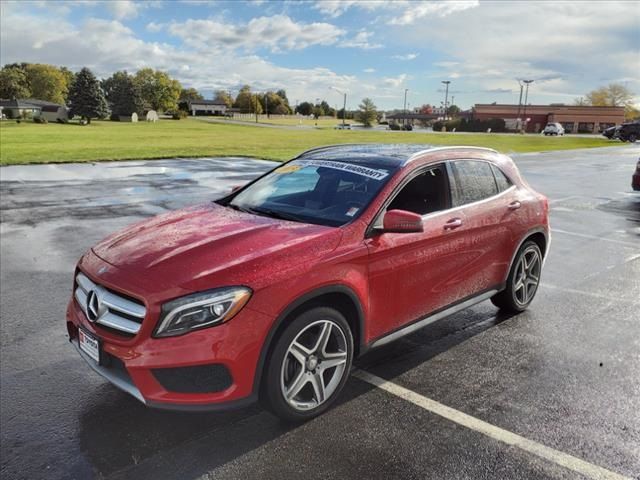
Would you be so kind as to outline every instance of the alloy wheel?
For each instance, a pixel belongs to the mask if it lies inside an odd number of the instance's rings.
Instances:
[[[348,358],[347,341],[344,333],[338,324],[330,320],[320,320],[312,323],[299,332],[289,346],[283,361],[280,375],[281,391],[286,402],[296,410],[309,410],[320,406],[336,391],[345,373]]]
[[[527,305],[533,298],[538,287],[542,264],[539,251],[536,247],[531,246],[522,253],[518,261],[513,279],[513,292],[515,301],[521,305]]]

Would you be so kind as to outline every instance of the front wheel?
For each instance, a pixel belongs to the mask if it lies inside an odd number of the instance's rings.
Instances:
[[[638,137],[638,135],[634,133],[632,133],[628,136],[627,140],[631,143],[635,143],[637,141]]]
[[[347,380],[353,357],[353,337],[348,324],[343,315],[329,307],[317,307],[301,314],[287,326],[277,340],[272,354],[269,359],[263,385],[264,399],[268,408],[279,417],[288,421],[304,421],[316,417],[328,409],[335,401]]]
[[[532,241],[526,241],[520,249],[516,257],[508,277],[506,288],[501,292],[490,298],[493,304],[503,310],[513,313],[518,313],[524,311],[532,301],[538,289],[542,267],[542,254],[537,244]]]

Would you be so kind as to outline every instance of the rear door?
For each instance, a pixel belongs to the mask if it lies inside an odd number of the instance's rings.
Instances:
[[[449,163],[450,182],[452,186],[452,202],[465,216],[464,239],[468,261],[461,273],[460,288],[460,299],[468,297],[494,288],[503,282],[513,253],[514,233],[516,229],[518,213],[521,205],[517,198],[516,190],[507,177],[496,167],[489,162],[480,160],[454,160]]]

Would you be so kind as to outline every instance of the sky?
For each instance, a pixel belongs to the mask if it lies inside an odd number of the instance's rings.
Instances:
[[[121,0],[54,0],[22,1],[0,0],[0,63],[35,62],[66,66],[75,71],[86,65],[102,78],[122,69],[132,72],[144,67],[165,70],[187,87],[194,87],[210,99],[216,89],[230,90],[234,95],[244,83],[259,91],[285,88],[291,103],[320,99],[341,108],[343,99],[341,92],[347,92],[347,108],[356,108],[361,99],[369,96],[380,109],[403,108],[405,89],[409,108],[444,103],[443,80],[450,80],[449,95],[463,110],[477,103],[517,103],[520,92],[518,80],[532,79],[528,104],[568,103],[599,86],[614,82],[624,84],[636,94],[636,104],[640,104],[640,1],[574,1],[390,0],[248,1],[195,0],[143,1]]]

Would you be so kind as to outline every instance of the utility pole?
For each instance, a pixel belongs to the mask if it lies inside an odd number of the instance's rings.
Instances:
[[[444,111],[444,120],[447,120],[448,110],[448,92],[449,84],[452,82],[448,80],[445,80],[440,82],[446,85]]]
[[[535,81],[532,79],[530,80],[523,80],[523,81],[526,85],[525,94],[524,107],[523,114],[525,122],[525,133],[526,131],[527,125],[528,123],[526,117],[526,111],[527,107],[528,95],[529,85]]]
[[[403,121],[403,125],[406,125],[407,106],[407,95],[408,89],[405,88],[404,93],[404,109],[403,107],[404,112]]]
[[[517,117],[519,120],[520,116],[522,102],[523,90],[523,85],[521,81],[519,79],[518,82],[520,86],[520,91],[518,107]]]
[[[337,92],[341,94],[343,94],[343,113],[342,124],[343,126],[347,123],[345,123],[346,115],[346,105],[347,93],[340,90],[335,87],[331,86],[328,88],[334,90]]]

